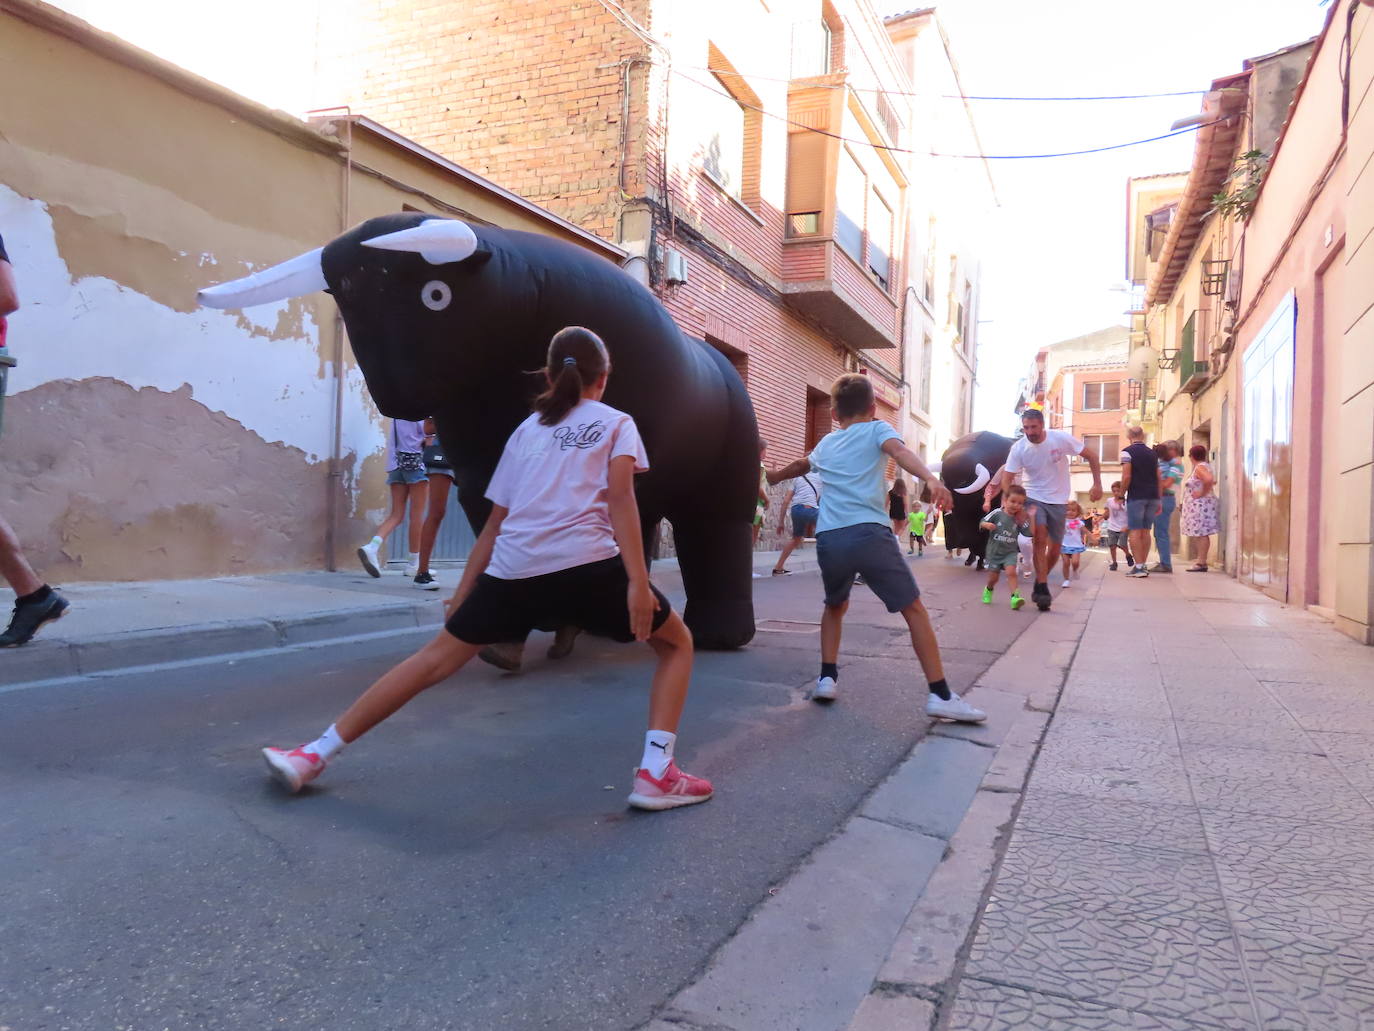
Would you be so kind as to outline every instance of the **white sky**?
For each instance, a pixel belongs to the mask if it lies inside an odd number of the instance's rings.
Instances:
[[[1326,12],[1315,0],[1001,0],[936,0],[968,93],[994,95],[1087,95],[1203,89],[1215,78],[1241,70],[1241,62],[1316,35]],[[1187,170],[1191,160],[1193,135],[1091,156],[1034,161],[995,161],[993,170],[1002,206],[987,235],[975,429],[1010,430],[1016,382],[1040,346],[1124,321],[1127,295],[1109,289],[1124,276],[1125,181],[1129,176]],[[260,102],[299,114],[312,104],[314,26],[333,6],[321,0],[135,0],[49,0],[94,24]],[[1164,134],[1175,119],[1198,112],[1201,95],[1158,99],[1072,103],[975,102],[975,117],[987,154],[1043,153],[1115,144]],[[873,0],[883,15],[922,5],[901,0]]]

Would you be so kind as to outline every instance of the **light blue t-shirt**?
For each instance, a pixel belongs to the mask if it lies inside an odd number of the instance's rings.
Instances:
[[[886,440],[903,438],[895,429],[885,422],[875,419],[832,431],[819,442],[809,456],[811,467],[819,473],[826,487],[821,496],[817,532],[870,523],[889,524],[886,502],[885,475],[888,457],[881,449]]]

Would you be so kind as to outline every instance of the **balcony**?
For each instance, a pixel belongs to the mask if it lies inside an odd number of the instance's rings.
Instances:
[[[880,161],[861,165],[837,138],[848,114],[860,111],[847,89],[844,72],[791,81],[788,99],[789,138],[786,201],[786,238],[783,243],[782,289],[788,304],[849,348],[871,350],[897,348],[899,341],[899,303],[905,274],[892,255],[902,253],[901,236],[893,216],[902,212],[901,195],[907,184],[903,172],[883,155]],[[866,133],[877,143],[885,130],[860,119]]]
[[[898,306],[896,301],[879,283],[874,275],[863,268],[830,237],[788,239],[784,244],[783,267],[783,289],[786,301],[794,309],[821,325],[828,333],[856,349],[875,350],[896,348],[898,344]]]

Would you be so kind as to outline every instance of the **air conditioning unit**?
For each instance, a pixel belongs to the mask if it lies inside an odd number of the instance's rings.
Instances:
[[[682,252],[668,247],[665,252],[664,277],[668,285],[678,285],[685,284],[688,280],[688,269],[686,255]]]

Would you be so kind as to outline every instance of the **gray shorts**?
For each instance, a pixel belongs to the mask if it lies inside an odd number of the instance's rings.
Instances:
[[[1128,530],[1121,530],[1109,529],[1106,531],[1108,546],[1111,547],[1129,548]]]
[[[1061,504],[1052,504],[1028,497],[1027,502],[1027,508],[1034,507],[1036,511],[1033,520],[1032,526],[1045,526],[1050,540],[1055,543],[1061,543],[1064,535],[1067,503]]]
[[[892,613],[900,612],[919,598],[919,588],[889,526],[871,523],[864,523],[821,532],[817,536],[817,558],[822,576],[826,607],[837,607],[848,601],[855,575],[862,575],[867,585]]]

